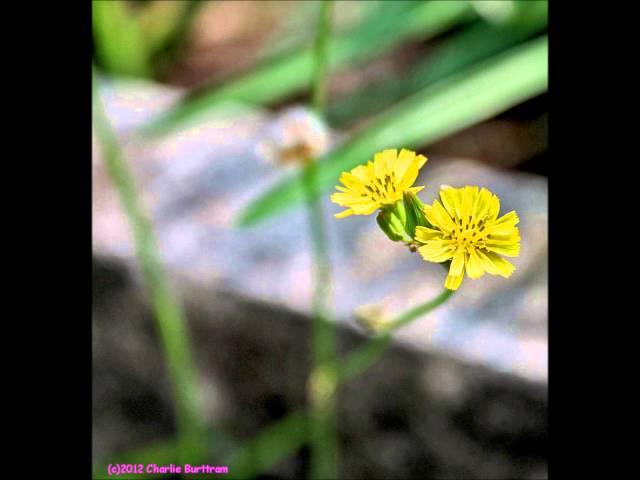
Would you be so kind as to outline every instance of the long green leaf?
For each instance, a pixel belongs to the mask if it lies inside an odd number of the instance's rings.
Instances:
[[[304,445],[308,437],[308,420],[304,411],[297,411],[265,428],[258,436],[233,453],[227,462],[229,469],[229,478],[252,478],[261,473],[267,471],[278,462],[282,460]]]
[[[181,1],[151,2],[143,6],[138,14],[140,29],[144,36],[150,52],[154,53],[163,48],[173,39],[184,26],[185,19],[190,17],[191,10],[196,10],[204,3],[191,0],[183,0]]]
[[[140,448],[115,455],[107,461],[96,463],[93,469],[93,480],[109,479],[108,470],[109,463],[113,464],[158,465],[180,464],[180,445],[176,438],[168,438]],[[195,464],[211,463],[211,452],[218,452],[235,451],[239,448],[235,440],[226,435],[221,434],[219,430],[209,430],[206,437],[208,449],[201,449],[191,461]],[[142,474],[139,478],[166,478],[166,474]]]
[[[533,2],[537,8],[529,8],[521,15],[515,18],[507,25],[496,26],[481,20],[474,22],[460,32],[441,42],[427,58],[413,66],[409,72],[395,72],[377,80],[375,84],[370,85],[356,92],[337,99],[331,104],[327,112],[327,118],[330,124],[337,128],[377,113],[425,87],[491,56],[506,50],[542,32],[547,24],[547,15],[546,2]]]
[[[489,118],[546,90],[548,63],[547,58],[548,40],[545,36],[508,51],[490,60],[463,71],[406,99],[376,118],[368,128],[343,145],[332,152],[319,164],[317,183],[319,190],[325,190],[335,184],[340,173],[366,161],[377,151],[386,148],[408,147],[415,148],[427,145],[475,123]],[[253,225],[297,204],[303,197],[299,184],[295,178],[287,178],[251,203],[240,215],[238,224],[242,226]]]
[[[124,1],[93,0],[92,4],[93,10],[92,16],[96,55],[103,68],[111,73],[144,77],[151,77],[151,68],[148,49],[137,19],[129,9]]]
[[[311,83],[313,68],[313,55],[312,48],[308,47],[266,62],[261,66],[222,85],[195,92],[168,112],[143,127],[142,132],[148,135],[160,135],[183,127],[189,121],[226,100],[242,101],[255,104],[264,104],[281,99],[308,88]],[[334,70],[346,65],[365,61],[405,41],[416,38],[428,39],[463,21],[473,18],[472,9],[467,1],[439,1],[419,2],[411,2],[408,8],[399,11],[397,15],[390,15],[370,23],[350,34],[343,34],[333,39],[329,48],[329,68]]]
[[[162,263],[151,221],[141,202],[138,187],[126,159],[117,136],[106,115],[98,87],[95,67],[93,73],[93,126],[103,154],[104,165],[119,198],[131,230],[136,256],[139,262],[145,287],[150,299],[174,394],[176,424],[181,443],[181,458],[187,458],[203,447],[202,436],[204,425],[201,413],[200,387],[197,381],[197,372],[192,353],[191,342],[186,321],[181,304],[172,291],[169,280]]]

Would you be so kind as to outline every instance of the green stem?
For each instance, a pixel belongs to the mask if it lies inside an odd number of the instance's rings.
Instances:
[[[312,90],[312,105],[318,114],[322,115],[324,112],[327,94],[327,77],[326,73],[328,60],[327,56],[333,6],[333,0],[326,0],[322,2],[319,18],[314,49],[314,70]]]
[[[335,375],[337,362],[336,329],[329,310],[331,282],[330,264],[328,256],[326,228],[321,204],[317,196],[312,195],[315,185],[315,161],[305,166],[302,177],[303,186],[307,194],[307,206],[313,250],[314,264],[313,331],[313,366],[309,381],[308,390],[311,409],[310,415],[311,443],[311,478],[336,478],[336,469],[337,455],[335,390],[337,385]]]
[[[137,255],[145,284],[150,296],[174,391],[176,406],[176,421],[180,447],[180,461],[185,461],[200,454],[202,434],[204,430],[201,422],[199,393],[196,381],[196,370],[193,362],[186,323],[180,306],[173,296],[165,273],[162,267],[151,224],[143,210],[133,176],[127,164],[117,138],[105,114],[97,86],[96,72],[94,68],[93,79],[93,117],[95,131],[102,148],[105,165],[118,194],[131,228]]]
[[[338,456],[336,426],[336,402],[335,391],[337,387],[336,370],[337,361],[336,330],[329,311],[331,284],[330,262],[328,257],[327,236],[322,205],[316,193],[317,185],[317,167],[315,159],[310,159],[305,166],[302,175],[302,185],[305,193],[314,258],[313,339],[313,366],[308,385],[308,391],[310,406],[310,429],[311,451],[310,479],[337,478],[337,464]],[[312,107],[319,116],[323,116],[326,100],[327,49],[330,32],[333,1],[324,1],[321,6],[314,49],[314,73],[312,87]]]
[[[393,332],[440,306],[448,300],[454,292],[445,288],[436,298],[415,307],[405,312],[397,317],[386,325],[378,332],[376,336],[355,352],[350,355],[341,367],[338,376],[339,382],[343,383],[359,375],[376,362],[391,342]]]

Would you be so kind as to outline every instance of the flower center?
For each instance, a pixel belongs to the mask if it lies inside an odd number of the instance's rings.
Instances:
[[[379,178],[375,178],[373,182],[365,186],[368,193],[363,193],[360,195],[364,197],[368,195],[373,201],[380,203],[395,203],[398,199],[395,184],[395,177],[393,171],[384,175],[384,177]]]
[[[476,248],[480,249],[485,248],[486,233],[483,233],[485,229],[484,220],[478,221],[470,216],[463,219],[457,218],[453,219],[457,227],[453,229],[450,234],[445,236],[445,239],[449,239],[453,241],[457,248],[462,248],[467,252]]]

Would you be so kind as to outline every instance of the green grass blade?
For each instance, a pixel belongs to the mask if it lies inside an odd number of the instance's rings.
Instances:
[[[146,40],[150,52],[154,53],[166,47],[184,26],[185,19],[191,19],[191,11],[197,11],[204,3],[192,0],[183,0],[178,2],[171,1],[163,2],[152,2],[143,6],[139,14],[139,19],[140,29]]]
[[[230,478],[252,478],[263,472],[267,471],[276,464],[303,446],[308,439],[308,424],[307,417],[304,411],[297,411],[267,427],[255,438],[248,442],[231,455],[227,462]]]
[[[123,1],[115,1],[93,0],[92,4],[93,10],[92,17],[95,46],[97,59],[104,70],[112,73],[142,77],[150,77],[152,71],[149,59],[149,54],[144,37],[137,19],[129,9],[128,5]]]
[[[175,438],[167,438],[146,446],[116,455],[107,462],[99,462],[94,465],[92,478],[95,480],[108,478],[108,463],[115,464],[149,465],[153,464],[160,465],[180,464],[180,442]],[[228,451],[238,448],[234,440],[216,430],[207,432],[207,452],[203,449],[191,460],[195,464],[212,463],[210,453]],[[139,478],[166,478],[166,474],[142,474]]]
[[[276,101],[309,88],[311,84],[313,71],[313,51],[311,46],[266,62],[261,66],[222,85],[196,92],[165,114],[143,127],[142,132],[148,135],[161,135],[182,127],[189,121],[225,100],[243,101],[254,104],[264,104]],[[331,41],[328,61],[330,70],[335,70],[345,65],[362,62],[408,40],[417,38],[428,39],[473,16],[472,10],[468,2],[431,1],[410,4],[406,11],[369,22],[354,32],[340,35]]]
[[[328,189],[335,184],[340,173],[366,161],[377,151],[386,148],[415,148],[426,145],[473,124],[489,118],[547,90],[548,40],[545,36],[508,51],[498,56],[459,73],[408,98],[374,119],[371,126],[331,153],[319,164],[317,184],[319,191]],[[301,202],[303,196],[296,178],[287,178],[251,203],[239,216],[238,225],[245,226],[255,224]]]
[[[329,123],[335,127],[340,127],[377,113],[425,87],[474,64],[515,46],[520,43],[543,31],[547,24],[547,15],[546,8],[535,8],[525,16],[519,17],[508,25],[497,27],[482,21],[475,22],[450,38],[442,42],[427,58],[416,65],[408,72],[388,75],[363,89],[338,99],[329,108],[327,114]],[[537,2],[544,7],[546,2]]]
[[[162,263],[151,221],[141,202],[137,185],[116,135],[105,113],[97,83],[97,75],[94,66],[93,77],[93,124],[95,133],[102,150],[104,164],[117,194],[129,224],[145,287],[151,302],[173,389],[177,428],[181,441],[182,458],[187,458],[194,452],[198,452],[202,447],[202,435],[204,424],[201,413],[201,397],[188,329],[182,306],[171,289],[169,280]]]

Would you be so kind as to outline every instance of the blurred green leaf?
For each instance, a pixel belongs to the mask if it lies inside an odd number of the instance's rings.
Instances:
[[[226,463],[229,466],[229,478],[252,478],[260,473],[268,471],[271,467],[303,446],[308,439],[308,422],[307,417],[303,411],[297,411],[265,428],[256,437],[239,448],[229,459]]]
[[[522,15],[515,16],[508,24],[497,27],[484,21],[477,21],[438,45],[425,61],[420,62],[409,71],[389,75],[379,79],[372,85],[338,99],[330,105],[327,115],[330,124],[335,127],[340,127],[379,112],[403,98],[460,70],[514,46],[543,31],[547,24],[546,2],[530,2],[541,7],[521,9]]]
[[[141,8],[139,15],[139,20],[140,28],[146,40],[149,51],[154,52],[163,48],[166,44],[170,42],[180,28],[183,19],[190,9],[203,3],[192,0],[168,1],[164,1],[153,1]]]
[[[145,126],[141,131],[149,135],[159,135],[183,127],[185,123],[224,100],[232,99],[257,104],[263,104],[284,98],[309,87],[313,70],[313,53],[310,46],[287,55],[268,60],[261,66],[222,85],[195,92],[168,112]],[[329,68],[334,70],[342,66],[357,64],[373,57],[405,41],[416,38],[428,39],[463,21],[474,17],[468,1],[439,1],[411,2],[405,8],[396,10],[397,14],[383,16],[365,24],[353,32],[336,36],[329,46]]]
[[[201,9],[208,3],[200,0],[182,0],[164,1],[156,0],[140,13],[140,19],[141,27],[148,43],[155,76],[159,78],[164,78],[178,60],[186,47],[189,33],[193,23]]]
[[[228,465],[229,471],[224,478],[252,478],[269,469],[278,462],[292,454],[306,443],[308,436],[308,421],[305,412],[301,410],[292,413],[282,419],[275,421],[266,427],[252,439],[240,445],[233,440],[216,432],[210,432],[208,446],[212,452],[232,452],[228,454],[223,454],[212,460],[209,455],[200,453],[192,459],[191,464]],[[168,439],[163,441],[159,441],[147,447],[114,456],[109,463],[155,465],[179,464],[179,445],[176,439]],[[94,469],[93,477],[98,479],[107,477],[107,462],[98,464]],[[167,474],[148,474],[143,478],[154,478],[165,477]],[[208,475],[204,474],[196,478],[216,478],[215,474]]]
[[[92,4],[93,10],[92,17],[96,54],[99,62],[103,69],[111,73],[144,77],[151,77],[151,68],[148,49],[137,18],[124,1],[93,0]]]
[[[95,465],[93,471],[93,478],[97,479],[106,478],[108,463],[117,464],[139,464],[148,465],[152,464],[161,465],[180,464],[180,446],[176,438],[169,438],[167,439],[158,441],[148,446],[121,453],[116,455],[107,462],[101,462]],[[207,433],[206,440],[207,440],[206,449],[198,449],[189,460],[192,464],[199,464],[206,463],[211,461],[211,452],[225,452],[238,448],[236,443],[233,439],[226,435],[221,434],[218,430],[211,430]],[[164,478],[167,474],[146,474],[143,478]]]
[[[545,35],[456,74],[406,99],[374,119],[369,127],[344,144],[328,154],[319,164],[317,182],[319,189],[328,189],[335,184],[340,173],[366,161],[377,151],[387,148],[415,148],[426,145],[473,124],[489,118],[546,90],[547,86],[548,54],[548,41]],[[241,214],[238,221],[239,226],[253,225],[296,204],[304,198],[297,178],[287,178],[251,203]]]

